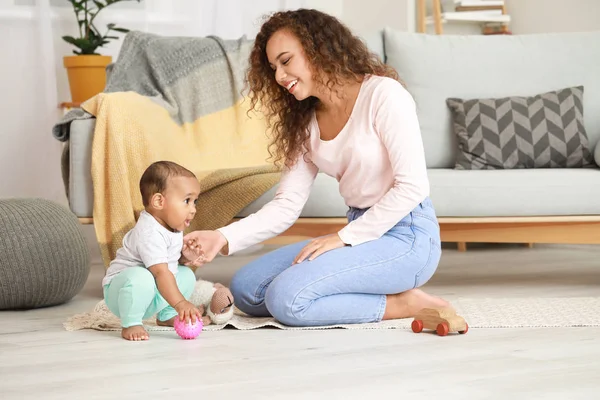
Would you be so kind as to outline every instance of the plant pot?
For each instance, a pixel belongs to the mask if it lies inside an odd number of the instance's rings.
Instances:
[[[76,55],[74,56],[64,56],[64,65],[67,70],[72,102],[79,103],[83,102],[103,91],[106,84],[106,68],[112,61],[112,56],[92,55]]]

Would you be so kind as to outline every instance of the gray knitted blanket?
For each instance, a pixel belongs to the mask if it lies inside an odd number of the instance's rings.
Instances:
[[[243,37],[237,40],[224,40],[215,36],[203,37],[168,37],[135,31],[126,34],[117,61],[110,65],[107,71],[107,83],[104,93],[133,91],[149,98],[164,107],[178,124],[192,122],[201,117],[230,107],[242,97],[245,70],[253,41]],[[72,109],[52,129],[53,136],[60,141],[67,141],[69,137],[69,123],[76,119],[92,118],[91,114],[82,109]]]

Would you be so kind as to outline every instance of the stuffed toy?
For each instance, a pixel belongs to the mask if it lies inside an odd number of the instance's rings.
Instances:
[[[215,283],[201,279],[196,282],[194,291],[188,301],[197,306],[203,315],[202,321],[203,325],[215,324],[220,325],[225,323],[231,319],[233,315],[234,301],[231,291],[226,287],[219,283]]]

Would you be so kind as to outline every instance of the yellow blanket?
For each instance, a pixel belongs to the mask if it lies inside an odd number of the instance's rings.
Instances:
[[[266,161],[268,157],[265,120],[261,118],[249,118],[246,114],[247,106],[242,106],[241,101],[228,108],[201,117],[190,123],[178,124],[169,116],[168,111],[145,96],[132,92],[100,93],[83,104],[82,108],[97,118],[93,141],[91,170],[94,193],[94,224],[105,267],[109,264],[122,244],[123,237],[134,225],[143,206],[139,189],[139,180],[146,167],[156,160],[168,160],[181,164],[195,173],[200,181],[202,192],[199,199],[196,217],[188,230],[214,229],[227,224],[242,209],[272,187],[279,179],[279,171]]]

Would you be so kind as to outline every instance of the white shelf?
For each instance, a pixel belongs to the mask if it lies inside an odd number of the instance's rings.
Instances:
[[[442,13],[441,17],[443,22],[464,22],[483,23],[490,22],[505,23],[509,23],[511,19],[510,15],[494,14],[463,12],[445,12],[447,13]],[[432,16],[428,16],[426,19],[426,24],[432,24],[434,21]]]
[[[454,2],[456,6],[472,7],[487,6],[502,6],[506,3],[502,0],[455,0]]]

